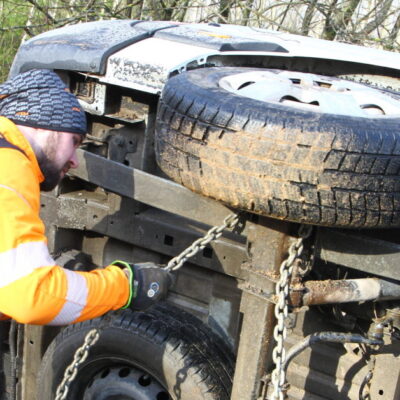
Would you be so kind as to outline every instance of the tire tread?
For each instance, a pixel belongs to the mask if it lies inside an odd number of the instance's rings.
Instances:
[[[233,376],[233,357],[220,338],[195,317],[168,304],[160,303],[145,313],[133,313],[128,310],[114,313],[111,318],[107,316],[66,327],[56,337],[47,350],[43,358],[38,380],[38,392],[41,400],[51,400],[54,396],[57,382],[61,381],[62,369],[55,373],[55,381],[49,386],[48,380],[49,372],[53,370],[53,364],[59,366],[60,362],[58,354],[66,353],[64,344],[76,337],[76,347],[80,346],[86,333],[91,329],[96,327],[102,330],[117,330],[125,332],[131,332],[133,338],[140,338],[156,346],[159,350],[167,353],[176,360],[176,365],[182,365],[203,394],[201,400],[229,400]],[[72,360],[73,354],[68,350],[67,359],[64,354],[62,362],[67,366]],[[195,400],[191,398],[182,398],[182,400]],[[100,332],[100,343],[102,335]],[[74,398],[69,396],[68,400]],[[75,396],[72,391],[71,396]]]
[[[263,105],[265,112],[261,111],[260,102],[225,93],[224,99],[216,90],[216,79],[232,72],[228,68],[212,68],[208,71],[196,70],[176,77],[167,82],[165,91],[168,95],[161,97],[156,125],[157,159],[160,166],[171,178],[195,191],[239,208],[281,219],[321,225],[366,228],[377,228],[398,226],[400,208],[396,201],[399,195],[400,150],[399,137],[393,129],[399,120],[386,121],[370,119],[365,123],[359,118],[323,115],[290,109],[283,106]],[[165,117],[164,108],[170,109],[171,119]]]

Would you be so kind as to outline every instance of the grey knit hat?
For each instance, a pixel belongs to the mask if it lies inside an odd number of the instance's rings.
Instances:
[[[20,74],[0,85],[0,115],[8,118],[15,123],[20,125],[57,131],[82,134],[86,134],[87,128],[85,114],[75,96],[69,92],[65,85],[56,73],[52,71],[43,69],[37,69],[28,71]]]

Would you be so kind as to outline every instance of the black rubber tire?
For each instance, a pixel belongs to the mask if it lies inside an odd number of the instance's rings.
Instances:
[[[157,381],[165,390],[160,399],[189,400],[229,400],[230,396],[234,366],[233,356],[222,340],[195,317],[170,305],[160,304],[143,313],[127,311],[117,313],[110,318],[106,317],[70,326],[61,331],[48,348],[43,358],[38,378],[37,400],[54,400],[57,387],[61,381],[66,367],[71,363],[75,351],[82,343],[87,332],[94,327],[101,327],[100,339],[90,350],[88,358],[80,367],[77,376],[71,385],[67,398],[70,400],[83,399],[85,391],[93,385],[93,381],[103,369],[119,367],[125,370],[130,367],[138,369]],[[124,399],[132,397],[120,396]]]
[[[305,111],[280,104],[269,103],[240,96],[220,88],[218,83],[221,78],[236,73],[250,71],[245,68],[206,68],[183,73],[170,79],[167,83],[160,99],[156,126],[156,153],[159,166],[169,177],[195,191],[240,209],[285,220],[328,226],[367,228],[395,227],[400,225],[400,163],[399,118],[364,118]]]

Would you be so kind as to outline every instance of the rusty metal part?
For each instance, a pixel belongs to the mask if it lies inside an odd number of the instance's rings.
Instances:
[[[337,304],[355,302],[373,301],[394,300],[400,299],[400,286],[387,280],[375,278],[364,278],[360,279],[333,280],[298,282],[290,286],[290,305],[296,308],[313,305],[332,304]],[[248,281],[240,285],[241,289],[272,303],[277,303],[278,298],[275,294],[268,291],[267,282],[273,282],[277,279],[271,274],[259,274],[257,275],[258,283],[250,277]]]
[[[374,319],[374,322],[370,327],[368,334],[369,339],[383,340],[384,336],[384,331],[387,326],[391,327],[393,322],[391,317],[387,317],[389,318],[381,319]]]
[[[375,278],[363,278],[361,279],[333,280],[317,281],[309,281],[304,283],[304,285],[299,285],[291,288],[291,296],[292,305],[296,307],[302,306],[326,304],[369,301],[374,300],[387,300],[400,299],[400,285],[386,280]],[[303,294],[299,297],[299,292]]]
[[[287,398],[287,393],[288,385],[286,381],[286,371],[283,367],[285,362],[286,352],[284,348],[284,342],[287,336],[287,325],[289,310],[289,288],[296,260],[299,260],[303,253],[304,245],[304,240],[309,237],[312,231],[312,226],[301,225],[299,229],[299,238],[290,247],[288,251],[288,256],[282,263],[280,267],[280,279],[276,286],[276,294],[278,298],[275,308],[275,314],[277,321],[274,330],[274,338],[276,342],[272,355],[275,366],[275,368],[271,375],[271,381],[274,388],[272,399],[277,400],[282,400]]]
[[[360,384],[359,395],[359,400],[369,400],[371,399],[370,392],[370,384],[373,377],[373,375],[375,367],[376,359],[375,355],[370,355],[370,357],[367,362],[369,369],[361,385]]]
[[[286,222],[277,221],[264,217],[260,217],[257,223],[247,222],[248,230],[248,251],[251,258],[251,266],[245,265],[248,276],[247,280],[248,286],[254,288],[262,286],[263,296],[253,290],[244,290],[240,306],[243,317],[231,400],[256,399],[262,391],[262,379],[267,371],[273,368],[272,354],[273,344],[273,331],[275,323],[274,304],[265,300],[275,292],[275,285],[267,276],[279,276],[279,268],[287,253],[287,249],[290,244],[289,230],[292,226]]]

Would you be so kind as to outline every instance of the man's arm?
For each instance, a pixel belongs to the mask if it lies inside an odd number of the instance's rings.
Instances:
[[[73,272],[56,265],[48,250],[43,223],[38,214],[38,208],[33,201],[40,193],[32,193],[36,187],[28,182],[35,177],[23,176],[30,172],[24,166],[24,156],[15,151],[10,156],[13,167],[13,176],[22,177],[22,182],[0,173],[0,312],[22,323],[63,325],[89,319],[102,315],[108,311],[118,309],[125,305],[129,296],[129,282],[123,271],[117,265],[88,272]]]

